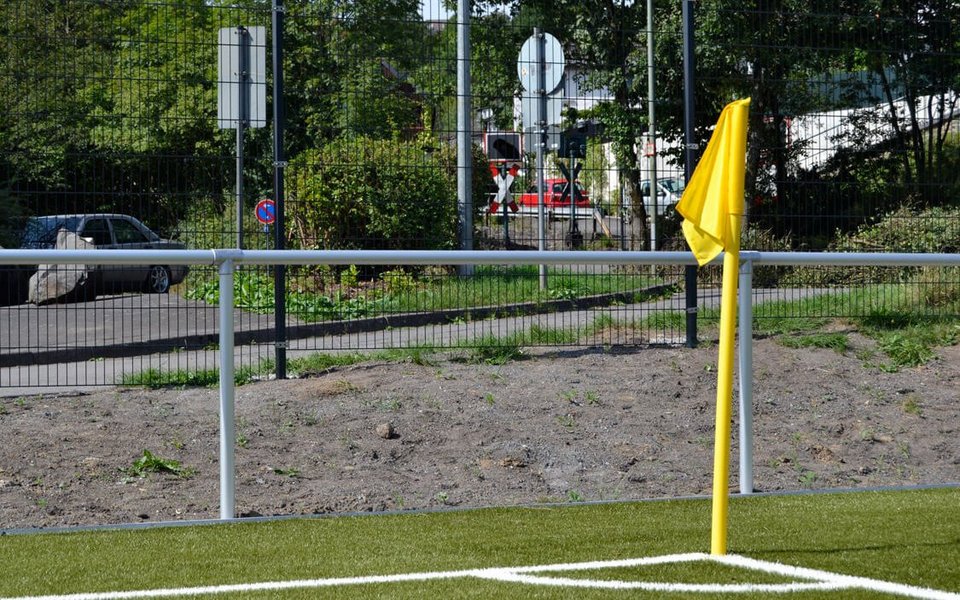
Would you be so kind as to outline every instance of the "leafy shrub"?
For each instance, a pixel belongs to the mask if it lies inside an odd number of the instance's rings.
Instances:
[[[416,280],[412,274],[400,268],[385,271],[379,275],[385,284],[387,293],[392,294],[400,294],[409,292],[415,290],[417,286]]]
[[[885,252],[932,253],[955,252],[960,248],[960,209],[954,208],[935,207],[919,211],[903,206],[885,216],[876,223],[862,226],[852,233],[838,236],[833,244],[833,250],[859,252]]]
[[[301,245],[308,248],[370,248],[393,249],[416,247],[431,249],[450,249],[456,245],[458,211],[455,179],[445,170],[434,152],[426,151],[423,143],[355,137],[338,139],[320,149],[309,149],[292,162],[288,179],[290,195],[287,208]]]
[[[355,287],[358,285],[360,269],[355,265],[349,265],[348,267],[341,271],[339,275],[340,285],[348,288]]]
[[[380,302],[362,295],[351,297],[338,290],[332,296],[294,291],[286,292],[286,306],[288,313],[308,322],[338,319],[360,318],[381,311]],[[252,271],[241,271],[234,275],[234,307],[260,313],[272,313],[275,305],[274,282],[272,277]],[[185,297],[216,305],[219,301],[219,280],[213,279],[198,283],[187,290]]]
[[[839,235],[831,245],[831,251],[860,252],[952,253],[960,250],[960,208],[935,207],[922,210],[900,207],[875,223],[864,225],[852,233]],[[810,285],[852,285],[866,283],[892,283],[914,281],[920,269],[903,267],[845,267],[828,269],[810,268],[799,268],[794,270],[788,279],[790,283]],[[930,286],[931,300],[938,301],[937,297],[956,294],[957,278],[954,274],[943,279],[945,285]]]

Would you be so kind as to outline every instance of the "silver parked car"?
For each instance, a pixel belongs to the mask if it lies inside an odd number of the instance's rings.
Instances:
[[[163,239],[134,217],[121,214],[71,214],[32,217],[27,221],[21,244],[23,248],[39,249],[54,248],[60,229],[76,234],[99,249],[185,249],[182,243]],[[186,265],[101,265],[95,269],[95,287],[97,291],[144,291],[154,293],[167,293],[170,288],[183,280],[188,270]]]
[[[658,216],[662,216],[672,209],[680,199],[685,188],[685,181],[681,178],[669,178],[657,179],[657,186],[658,190],[657,197],[657,212]],[[640,191],[648,214],[652,213],[653,208],[653,204],[650,194],[650,180],[643,180],[640,184]]]

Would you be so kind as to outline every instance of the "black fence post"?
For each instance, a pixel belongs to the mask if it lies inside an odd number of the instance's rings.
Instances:
[[[284,129],[283,84],[283,17],[285,9],[282,0],[273,0],[272,23],[273,36],[272,51],[274,143],[274,199],[276,207],[275,236],[275,249],[282,251],[285,247],[285,236],[284,169],[286,165],[283,148]],[[286,350],[287,344],[285,294],[285,265],[274,265],[275,307],[275,358],[277,379],[286,379]]]
[[[683,34],[684,91],[685,167],[685,181],[689,184],[698,156],[698,145],[696,140],[695,123],[695,73],[693,0],[684,0],[682,6]],[[686,346],[692,348],[697,347],[697,266],[687,265],[685,269]],[[650,193],[657,193],[654,189]]]

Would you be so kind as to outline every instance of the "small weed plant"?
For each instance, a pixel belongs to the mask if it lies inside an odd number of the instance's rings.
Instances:
[[[180,478],[189,478],[194,474],[194,470],[186,467],[182,466],[180,462],[172,459],[166,459],[155,455],[147,449],[144,449],[142,455],[127,469],[127,473],[132,476],[139,477],[145,477],[151,473],[161,473],[170,474]]]

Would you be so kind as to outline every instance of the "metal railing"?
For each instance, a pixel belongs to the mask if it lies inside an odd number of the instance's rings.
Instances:
[[[234,410],[235,388],[233,279],[239,265],[609,265],[689,265],[695,262],[687,252],[633,252],[611,253],[589,252],[345,251],[246,251],[231,249],[172,251],[128,250],[87,251],[79,250],[0,250],[0,262],[7,264],[132,265],[149,265],[159,260],[165,264],[188,265],[210,265],[218,267],[220,296],[219,316],[220,478],[220,519],[235,519],[235,483],[234,448],[236,437]],[[816,253],[798,253],[742,251],[740,255],[738,319],[739,329],[740,491],[745,495],[753,492],[752,391],[752,275],[755,266],[793,266],[960,267],[960,254]]]

